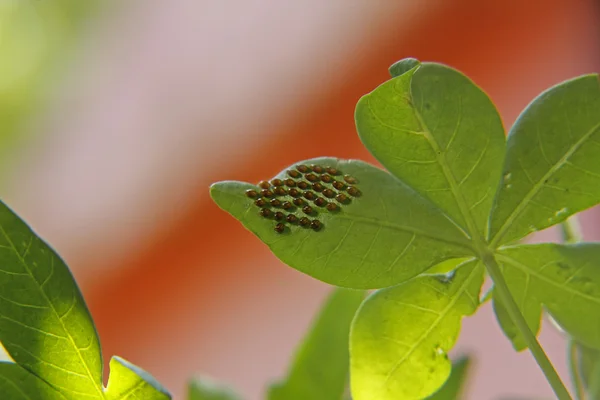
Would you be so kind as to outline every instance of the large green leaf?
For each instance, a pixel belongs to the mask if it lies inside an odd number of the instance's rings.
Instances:
[[[435,207],[408,187],[388,173],[363,162],[341,160],[330,158],[307,159],[303,164],[329,165],[338,169],[343,174],[348,174],[359,180],[356,185],[362,194],[358,197],[351,197],[350,204],[340,205],[338,211],[331,212],[323,207],[311,206],[316,213],[312,218],[322,221],[322,228],[317,232],[297,225],[287,224],[283,233],[277,233],[274,229],[276,221],[260,216],[253,199],[246,196],[244,191],[258,187],[244,182],[218,182],[211,187],[211,196],[218,205],[239,220],[269,246],[273,253],[287,264],[313,277],[334,285],[361,289],[387,287],[407,280],[446,259],[473,256],[468,237]],[[285,169],[274,178],[284,179],[286,175]],[[280,197],[281,202],[291,200],[290,195]],[[299,218],[304,215],[299,209],[295,213]]]
[[[379,290],[365,300],[358,312],[351,330],[351,385],[353,400],[372,400],[421,399],[432,394],[442,386],[450,374],[451,366],[447,353],[454,345],[458,336],[462,317],[474,313],[479,305],[479,295],[483,280],[483,268],[478,261],[469,261],[458,268],[452,277],[423,276],[394,287]]]
[[[357,105],[355,116],[358,133],[365,145],[386,168],[424,196],[430,199],[466,230],[484,235],[486,231],[489,212],[500,177],[504,152],[504,129],[496,109],[485,93],[461,73],[440,64],[424,63],[383,84],[367,95],[361,98]]]
[[[40,379],[27,370],[16,364],[8,362],[0,362],[0,392],[2,400],[67,400],[64,396],[45,382]]]
[[[207,378],[196,378],[189,383],[187,400],[238,400],[241,398],[233,390],[226,386],[217,383]]]
[[[337,400],[341,398],[348,382],[349,363],[348,340],[351,322],[357,310],[364,298],[364,292],[338,288],[332,293],[322,309],[312,328],[299,349],[297,353],[287,378],[282,382],[271,387],[268,397],[269,400]]]
[[[147,384],[148,375],[125,361],[115,358],[111,363],[112,370],[109,388],[105,392],[102,381],[102,360],[98,337],[91,317],[79,290],[68,268],[57,254],[31,231],[29,227],[0,201],[0,341],[16,363],[57,390],[67,399],[167,399],[167,395],[159,391],[160,396],[150,397],[151,391]],[[4,379],[23,378],[23,374],[7,367],[0,371],[0,380],[4,370],[8,375]],[[33,399],[44,399],[41,394]]]
[[[533,231],[540,230],[563,221],[571,215],[597,204],[600,200],[600,165],[597,161],[600,148],[600,85],[597,75],[589,75],[568,81],[552,88],[538,96],[523,112],[509,133],[508,147],[503,174],[503,182],[498,192],[491,221],[491,234],[494,246],[519,239]]]
[[[463,357],[452,363],[452,368],[450,376],[443,386],[434,394],[428,397],[427,400],[458,400],[462,398],[461,396],[469,369],[470,361],[468,357]]]
[[[89,398],[102,398],[102,362],[98,338],[89,312],[68,268],[56,253],[32,232],[26,224],[4,205],[0,203],[0,339],[7,351],[15,361],[63,392],[67,398],[78,399],[81,393],[89,394]]]
[[[600,243],[583,243],[572,245],[546,244],[534,245],[524,245],[500,249],[497,255],[506,281],[513,296],[521,311],[534,333],[538,332],[543,306],[560,326],[574,338],[587,346],[600,349]],[[510,330],[506,333],[518,350],[526,346],[519,334]]]
[[[138,367],[119,357],[112,357],[110,364],[110,378],[105,393],[106,400],[170,400],[171,396],[153,377],[143,370]]]

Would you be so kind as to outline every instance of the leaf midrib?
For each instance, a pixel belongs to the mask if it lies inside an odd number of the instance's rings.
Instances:
[[[40,292],[59,322],[69,341],[76,352],[80,361],[85,368],[88,378],[92,383],[93,386],[98,392],[100,399],[105,399],[104,394],[100,387],[97,386],[89,368],[82,355],[79,348],[76,345],[72,336],[67,329],[64,323],[59,316],[58,312],[43,289],[35,278],[32,272],[25,261],[17,250],[14,244],[2,225],[0,223],[0,231],[19,261],[30,277],[38,286]],[[43,380],[46,381],[43,377],[38,377]],[[49,385],[53,386],[48,382]]]
[[[549,169],[547,173],[542,176],[538,181],[520,201],[507,218],[492,240],[491,243],[491,247],[494,248],[498,246],[500,241],[506,233],[514,221],[524,210],[532,199],[544,185],[546,180],[547,180],[563,166],[575,152],[579,150],[586,140],[587,141],[600,127],[600,123],[595,125],[570,147],[568,151]]]

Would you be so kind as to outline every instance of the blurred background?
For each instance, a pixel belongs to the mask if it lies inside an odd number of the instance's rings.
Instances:
[[[521,110],[540,91],[563,80],[600,69],[600,2],[589,0],[471,0],[321,1],[285,2],[261,0],[221,1],[0,0],[0,196],[68,261],[95,317],[106,359],[117,353],[149,371],[180,399],[192,374],[206,374],[232,383],[250,400],[259,400],[268,380],[282,376],[294,349],[329,288],[279,262],[257,239],[209,201],[208,187],[213,181],[229,179],[259,181],[300,159],[324,155],[373,161],[356,136],[352,114],[358,98],[388,78],[387,67],[398,59],[409,57],[445,63],[463,71],[488,92],[498,107],[508,128]],[[465,398],[483,400],[522,395],[551,397],[551,391],[529,353],[516,354],[495,323],[489,303],[474,317],[466,319],[456,353],[473,353],[476,366]],[[564,339],[546,322],[541,339],[561,374],[567,379]],[[587,240],[600,240],[599,215],[592,209],[582,220]],[[283,150],[290,141],[301,144],[294,154]],[[556,232],[542,232],[536,239],[556,239]]]

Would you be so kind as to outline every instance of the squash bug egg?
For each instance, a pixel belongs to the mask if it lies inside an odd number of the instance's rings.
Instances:
[[[310,225],[310,219],[306,217],[303,217],[299,219],[299,223],[300,225],[305,227],[309,225]]]
[[[316,196],[315,195],[313,192],[309,191],[305,191],[303,194],[304,198],[308,200],[314,200]]]
[[[310,173],[306,175],[305,174],[305,178],[310,182],[315,182],[319,180],[318,176],[314,174]]]
[[[283,223],[279,223],[275,225],[274,230],[278,233],[280,234],[284,232],[285,228],[285,225]]]
[[[329,183],[330,183],[334,180],[333,179],[330,175],[324,174],[323,173],[320,177],[322,182]]]
[[[324,190],[324,186],[321,184],[317,182],[312,184],[312,189],[318,192],[322,192]]]
[[[277,187],[282,186],[284,185],[282,184],[284,184],[282,180],[277,178],[278,179],[273,179],[271,182],[272,185]]]
[[[290,177],[295,178],[299,178],[301,175],[298,171],[294,170],[288,170],[287,173]]]
[[[272,213],[268,208],[262,208],[260,212],[259,211],[259,215],[266,218],[270,217]]]
[[[298,220],[298,219],[294,214],[290,214],[286,216],[286,221],[293,224],[297,222]]]
[[[288,178],[289,179],[285,179],[284,184],[289,187],[294,187],[296,186],[296,182],[292,179]]]
[[[308,187],[308,183],[303,181],[299,182],[298,183],[298,187],[303,190],[307,189]]]
[[[285,214],[282,212],[279,211],[274,214],[274,218],[279,221],[283,220],[285,218]]]
[[[297,198],[293,200],[293,203],[297,206],[299,207],[304,205],[305,204],[304,200],[300,198]]]
[[[333,181],[333,183],[332,184],[335,189],[340,190],[344,190],[346,186],[345,184],[339,181]]]
[[[331,167],[327,167],[326,170],[327,173],[331,175],[338,175],[339,173],[339,171],[335,168]]]
[[[261,195],[264,197],[273,197],[273,192],[271,190],[267,189],[263,189],[261,192]]]
[[[332,211],[330,212],[336,211],[338,210],[338,206],[334,203],[328,203],[326,207],[328,211]]]
[[[311,167],[314,172],[319,174],[323,173],[324,170],[322,166],[313,164]]]
[[[306,214],[311,214],[313,211],[312,207],[308,206],[304,206],[306,207],[303,207],[302,211]]]
[[[262,207],[266,205],[267,204],[265,200],[261,198],[260,198],[256,200],[254,204],[259,207]]]
[[[263,189],[267,189],[271,187],[271,184],[267,181],[260,181],[258,185],[259,187]]]
[[[290,188],[292,189],[289,189],[288,194],[293,197],[299,197],[301,194],[302,193],[298,190],[294,188]]]
[[[283,187],[275,187],[273,191],[276,195],[281,196],[283,196],[287,194],[287,192],[285,188]]]
[[[293,204],[291,202],[287,201],[283,203],[282,206],[283,209],[288,210],[292,208],[293,208]]]
[[[310,222],[310,226],[313,230],[318,231],[321,227],[322,225],[320,221],[318,220],[314,220]]]
[[[344,175],[343,179],[349,184],[356,184],[357,182],[356,178],[353,177],[349,175]]]
[[[326,203],[325,199],[321,198],[322,197],[317,197],[314,202],[314,204],[320,207],[326,206],[325,205],[327,202]]]
[[[299,172],[304,173],[310,172],[310,168],[308,166],[301,164],[302,165],[297,165],[296,168]]]
[[[247,189],[245,193],[247,197],[251,198],[255,198],[259,195],[258,194],[256,190],[249,189],[248,191]]]
[[[281,205],[281,201],[277,199],[274,199],[270,200],[270,202],[271,206],[275,207],[279,207]]]
[[[362,194],[356,187],[352,186],[348,187],[347,191],[351,196],[358,197]]]
[[[348,201],[348,197],[345,195],[340,193],[336,196],[336,200],[341,203],[346,203]]]
[[[324,191],[323,189],[323,195],[328,198],[332,198],[335,197],[335,193],[336,194],[333,190],[329,189],[325,189]]]

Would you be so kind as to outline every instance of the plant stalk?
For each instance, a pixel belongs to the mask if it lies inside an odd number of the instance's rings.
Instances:
[[[577,363],[577,347],[574,340],[571,338],[569,338],[568,345],[569,367],[571,377],[575,391],[575,396],[576,400],[585,400],[585,391],[582,382],[580,378],[579,369]]]
[[[562,223],[560,225],[562,238],[565,243],[570,244],[580,242],[584,239],[583,238],[580,227],[579,222],[576,215],[573,215]]]
[[[528,347],[552,388],[555,394],[559,400],[572,400],[570,394],[539,343],[535,335],[533,334],[514,299],[505,281],[499,266],[493,254],[487,252],[483,254],[482,260],[494,284],[494,289],[499,299],[506,309],[511,319],[523,337]]]

